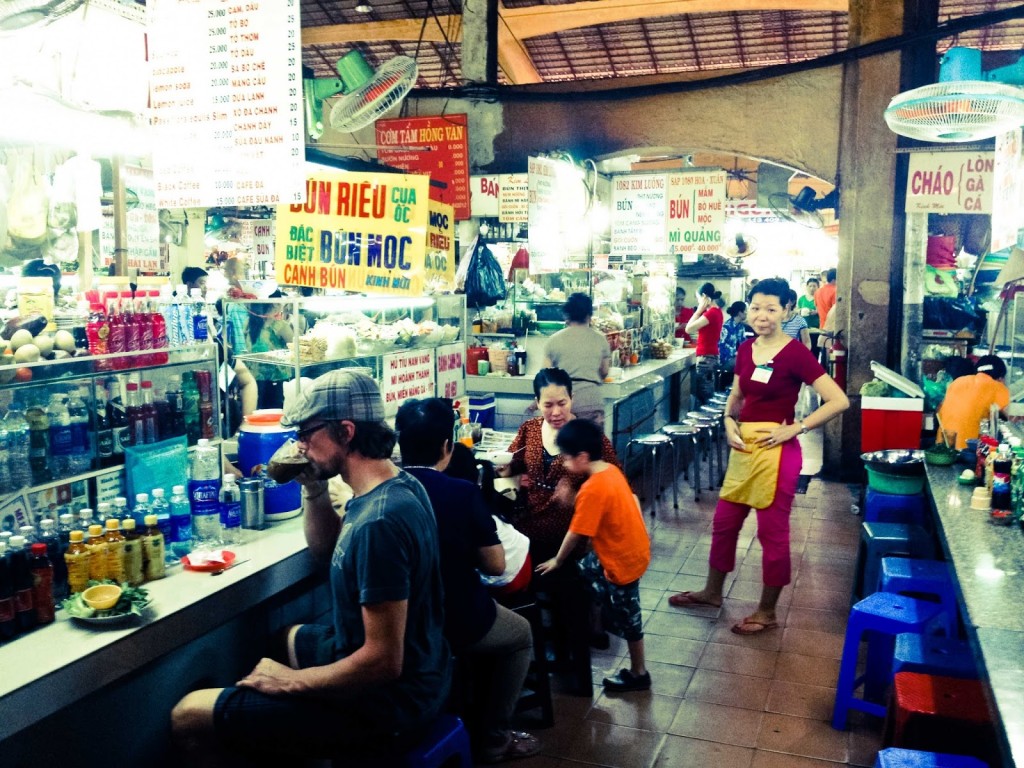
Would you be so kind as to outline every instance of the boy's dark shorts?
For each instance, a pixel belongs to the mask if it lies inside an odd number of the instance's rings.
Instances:
[[[608,581],[604,574],[604,570],[595,554],[591,551],[579,561],[578,566],[582,575],[601,607],[604,629],[631,642],[643,639],[641,611],[639,593],[639,580],[623,585],[617,585]]]
[[[316,758],[337,756],[354,749],[383,747],[396,738],[397,734],[385,732],[381,723],[363,712],[358,701],[336,701],[295,696],[270,696],[248,688],[230,687],[223,690],[214,705],[214,722],[217,735],[230,749],[263,761],[275,755]],[[295,636],[295,649],[300,668],[323,665],[333,661],[333,628],[315,625],[303,625]]]

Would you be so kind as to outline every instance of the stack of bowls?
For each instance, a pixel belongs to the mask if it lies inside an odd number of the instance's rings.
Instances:
[[[890,449],[861,454],[867,471],[869,487],[883,493],[898,495],[913,495],[923,492],[925,475],[925,459],[924,452],[920,450]]]

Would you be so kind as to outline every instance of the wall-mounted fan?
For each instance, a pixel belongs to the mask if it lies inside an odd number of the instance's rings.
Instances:
[[[84,4],[85,0],[1,0],[0,5],[0,34],[17,31],[28,27],[50,23],[56,19],[71,13]]]
[[[415,60],[406,56],[396,56],[374,71],[358,51],[351,51],[336,63],[339,78],[303,78],[307,131],[312,140],[319,139],[323,132],[323,114],[324,100],[339,93],[344,95],[332,105],[328,120],[332,128],[340,132],[350,133],[368,125],[387,112],[404,98],[416,81],[418,70]]]
[[[805,186],[795,195],[790,195],[783,193],[773,193],[768,197],[769,206],[775,215],[784,220],[814,229],[820,229],[825,225],[819,211],[823,209],[838,209],[839,197],[838,187],[834,189],[822,198],[817,198],[815,190],[809,186]]]
[[[758,241],[754,238],[745,236],[743,233],[737,233],[732,241],[725,247],[724,252],[726,256],[734,261],[737,261],[748,257],[754,254],[758,246]]]
[[[179,221],[174,220],[170,211],[166,209],[160,209],[158,213],[159,231],[160,241],[164,243],[171,244],[181,247],[184,243],[188,226],[188,218],[186,213],[183,219]]]
[[[937,142],[968,142],[990,138],[1024,124],[1024,89],[1010,84],[1024,82],[1023,69],[1020,61],[1013,65],[982,73],[981,50],[954,46],[946,52],[940,64],[939,83],[920,87],[897,95],[891,101],[884,114],[887,125],[894,133],[914,139]]]

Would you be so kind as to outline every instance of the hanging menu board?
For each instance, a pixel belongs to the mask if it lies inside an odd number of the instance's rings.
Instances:
[[[722,170],[711,170],[667,174],[667,199],[666,222],[669,253],[681,254],[683,263],[696,263],[702,255],[719,253],[722,249],[722,236],[725,220],[727,173]]]
[[[148,43],[151,66],[150,114],[156,135],[153,154],[157,207],[182,207],[261,205],[302,201],[305,184],[300,22],[298,0],[151,0]]]
[[[994,252],[1016,245],[1018,231],[1024,223],[1022,213],[1021,198],[1024,185],[1021,178],[1022,160],[1022,133],[1019,127],[996,137],[991,226],[991,241],[990,250]]]
[[[499,203],[498,218],[501,223],[517,223],[524,224],[528,222],[529,184],[528,174],[506,174],[499,177]]]
[[[437,397],[453,399],[458,397],[465,393],[465,379],[464,360],[466,347],[464,343],[455,343],[436,347],[436,377]]]
[[[556,272],[562,269],[567,259],[584,256],[590,233],[585,220],[587,193],[581,172],[567,161],[543,157],[529,157],[528,162],[528,218],[530,263],[531,273]]]
[[[447,185],[441,201],[454,207],[456,220],[468,219],[471,215],[470,198],[467,116],[463,113],[438,116],[379,120],[376,123],[376,139],[378,146],[378,160],[387,165],[414,173],[427,175]]]
[[[394,416],[403,401],[413,398],[435,397],[435,349],[427,350],[412,350],[382,356],[382,365],[381,394],[384,400],[386,416]]]
[[[666,225],[666,177],[662,174],[634,174],[614,177],[612,185],[612,199],[613,221],[611,229],[611,255],[663,255],[668,252]]]
[[[944,213],[981,213],[988,214],[992,212],[995,162],[992,151],[975,152],[910,152],[905,207],[905,212]]]
[[[129,270],[141,272],[157,272],[167,270],[160,253],[160,231],[157,208],[154,204],[153,172],[142,167],[126,165],[122,169],[122,179],[128,194],[139,202],[126,211],[126,233],[127,255],[126,266]],[[109,266],[114,261],[115,238],[113,217],[104,216],[100,228],[100,250],[102,266]]]

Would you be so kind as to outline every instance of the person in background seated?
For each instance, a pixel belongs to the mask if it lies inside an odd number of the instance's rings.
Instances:
[[[199,267],[185,267],[182,272],[181,280],[185,287],[185,297],[191,296],[191,290],[198,289],[202,295],[205,295],[208,275],[207,271]]]
[[[511,730],[510,722],[531,661],[533,643],[530,624],[525,618],[494,602],[476,571],[496,577],[505,571],[505,556],[491,515],[476,484],[444,475],[452,454],[453,410],[441,397],[405,401],[397,412],[395,424],[398,432],[403,468],[422,483],[433,507],[438,529],[442,583],[444,588],[445,635],[456,656],[484,660],[479,669],[489,678],[479,687],[483,698],[479,708],[480,730],[474,729],[477,757],[486,764],[536,755],[541,747],[539,740],[530,734]]]
[[[979,358],[976,368],[977,374],[959,376],[950,383],[938,412],[938,418],[947,433],[956,433],[956,448],[960,450],[966,448],[966,440],[978,438],[981,419],[988,419],[991,405],[998,405],[1002,418],[1007,418],[1006,410],[1010,401],[1010,393],[1004,382],[1007,368],[1002,359],[992,354]]]
[[[180,764],[192,767],[235,765],[240,754],[260,764],[295,765],[302,759],[343,758],[347,753],[407,749],[426,735],[446,701],[450,684],[450,652],[443,634],[443,612],[437,529],[429,499],[420,482],[390,462],[396,436],[385,421],[384,403],[374,379],[351,370],[335,370],[319,378],[288,406],[282,425],[297,428],[298,448],[310,465],[297,479],[303,487],[305,536],[311,554],[329,567],[333,621],[330,626],[298,625],[286,630],[287,665],[265,657],[234,686],[190,692],[175,707],[171,716],[173,737],[186,754]],[[343,525],[330,502],[327,480],[339,474],[354,490]]]
[[[579,568],[592,590],[595,603],[602,613],[604,628],[627,640],[631,667],[619,670],[614,677],[602,679],[604,690],[614,692],[648,690],[651,685],[650,673],[646,670],[639,589],[639,581],[650,563],[650,543],[639,503],[620,468],[601,460],[603,434],[593,425],[578,419],[560,430],[556,439],[565,461],[576,473],[588,476],[577,495],[574,515],[568,531],[556,556],[537,567],[537,573],[546,574],[560,567],[577,547],[589,539],[593,548],[579,563]]]

